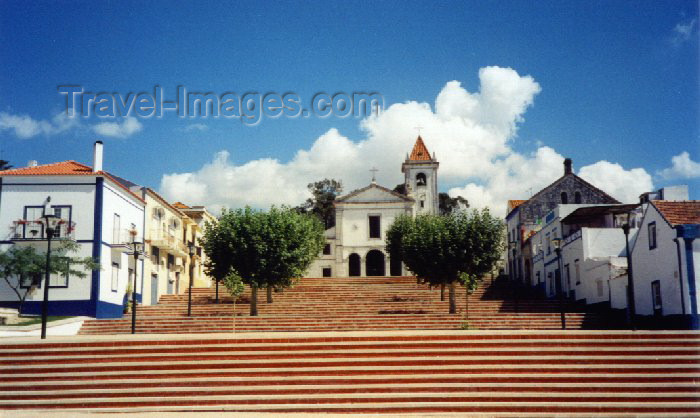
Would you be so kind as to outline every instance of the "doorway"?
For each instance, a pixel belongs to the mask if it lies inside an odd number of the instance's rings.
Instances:
[[[367,253],[366,260],[366,276],[385,276],[385,256],[381,251],[377,250],[372,250]]]

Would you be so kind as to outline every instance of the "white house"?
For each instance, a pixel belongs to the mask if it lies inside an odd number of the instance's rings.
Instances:
[[[691,315],[696,318],[698,314],[698,298],[697,294],[698,268],[700,261],[700,220],[700,201],[688,201],[652,200],[645,209],[638,236],[632,250],[632,274],[634,282],[635,310],[638,315],[666,316],[671,315]]]
[[[531,235],[526,238],[525,245],[529,245],[532,256],[532,273],[530,281],[526,283],[537,288],[539,292],[548,297],[557,297],[560,287],[568,297],[574,296],[571,292],[575,287],[569,275],[561,276],[561,269],[566,270],[564,260],[558,259],[553,240],[564,238],[561,220],[579,208],[596,205],[582,204],[559,204],[554,209],[547,213],[542,221],[539,229],[530,230]],[[567,245],[572,244],[562,241],[561,247],[563,253]],[[569,269],[574,268],[570,265]]]
[[[630,223],[629,241],[633,243],[638,230],[637,226],[640,218],[640,204],[620,204],[583,207],[577,209],[562,219],[563,242],[561,248],[563,275],[571,299],[588,304],[603,304],[616,308],[624,308],[625,290],[623,278],[627,271],[626,240],[622,227],[623,224]]]
[[[94,271],[85,278],[69,277],[51,277],[49,315],[83,315],[101,318],[116,318],[122,316],[126,301],[126,291],[134,272],[138,272],[136,290],[138,300],[142,294],[143,261],[135,265],[126,243],[130,241],[134,230],[137,237],[143,237],[145,201],[119,182],[116,177],[103,170],[103,144],[98,140],[94,146],[94,163],[92,167],[73,161],[41,165],[31,162],[29,166],[0,172],[0,224],[6,228],[0,239],[0,248],[5,249],[13,245],[30,245],[45,253],[47,243],[43,227],[37,220],[43,215],[45,202],[50,196],[50,207],[64,222],[59,232],[60,238],[69,236],[79,244],[78,256],[91,256],[99,260],[102,269]],[[43,291],[35,291],[26,298],[23,313],[40,313]],[[16,306],[17,297],[3,280],[0,284],[0,304],[4,306]],[[29,288],[33,281],[38,281],[43,287],[42,277],[20,278]]]
[[[326,231],[326,245],[321,255],[314,262],[307,273],[308,277],[381,276],[387,275],[400,276],[406,272],[401,262],[391,262],[386,251],[386,232],[396,218],[401,215],[429,214],[438,212],[437,172],[439,165],[435,155],[431,156],[420,135],[401,167],[405,179],[404,186],[407,194],[399,193],[377,184],[373,179],[370,185],[335,199],[335,210],[336,225]]]

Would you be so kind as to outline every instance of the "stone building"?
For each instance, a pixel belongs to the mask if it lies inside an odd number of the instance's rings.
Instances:
[[[560,204],[619,204],[620,202],[595,186],[582,179],[573,172],[572,160],[568,158],[564,162],[564,171],[562,176],[554,182],[537,193],[527,200],[510,200],[508,206],[508,212],[506,216],[508,249],[506,260],[506,271],[512,279],[524,283],[530,283],[532,275],[532,256],[525,251],[527,239],[542,227],[546,222],[545,216],[550,213]]]

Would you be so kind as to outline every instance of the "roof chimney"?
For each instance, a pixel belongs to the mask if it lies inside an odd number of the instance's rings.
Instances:
[[[566,158],[564,161],[564,175],[572,174],[572,161],[570,158]]]
[[[37,167],[38,165],[38,164],[37,160],[31,160],[29,161],[28,162],[27,167]]]
[[[102,141],[96,141],[94,144],[94,149],[93,168],[93,172],[98,172],[103,170],[103,145]]]

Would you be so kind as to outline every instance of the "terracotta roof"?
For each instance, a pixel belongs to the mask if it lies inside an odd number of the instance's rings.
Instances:
[[[179,209],[189,209],[190,207],[186,205],[181,202],[178,201],[178,202],[173,203],[172,206]]]
[[[418,136],[410,155],[408,160],[417,161],[432,161],[428,150],[420,136]]]
[[[0,171],[0,176],[35,176],[58,175],[95,175],[91,167],[72,160],[49,164],[39,165],[32,167],[26,167],[18,168],[2,171]]]
[[[656,200],[651,202],[658,210],[667,222],[672,226],[690,224],[700,224],[700,200],[686,201],[670,201]]]
[[[508,207],[509,211],[514,209],[526,202],[528,200],[508,200]]]
[[[104,171],[93,172],[91,167],[72,160],[29,167],[25,167],[0,171],[0,177],[11,176],[72,176],[76,175],[89,176],[101,176],[108,179],[141,202],[146,203],[143,199],[128,188],[125,184],[121,182],[114,176]]]

